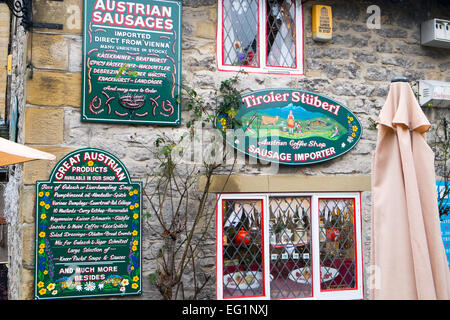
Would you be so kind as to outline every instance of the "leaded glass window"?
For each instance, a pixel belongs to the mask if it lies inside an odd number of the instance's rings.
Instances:
[[[266,24],[267,40],[267,64],[271,66],[295,68],[296,64],[295,43],[296,36],[295,23],[295,0],[266,0],[267,8]]]
[[[299,0],[219,0],[217,46],[218,50],[217,54],[219,70],[230,71],[244,70],[248,72],[279,73],[286,74],[303,74],[303,68],[302,17],[301,4]]]
[[[258,66],[258,54],[254,55],[258,50],[258,0],[224,0],[223,21],[223,27],[224,33],[223,40],[224,64],[229,65],[254,66]]]
[[[359,194],[267,194],[263,195],[245,194],[229,194],[219,196],[217,212],[217,234],[218,238],[217,257],[217,291],[219,299],[244,299],[248,298],[293,299],[324,298],[355,299],[362,298],[362,270],[360,200]]]

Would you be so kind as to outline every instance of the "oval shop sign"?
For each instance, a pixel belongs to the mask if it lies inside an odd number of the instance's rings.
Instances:
[[[302,165],[318,163],[336,158],[344,154],[353,148],[361,137],[361,124],[355,115],[340,103],[324,96],[314,93],[292,89],[267,89],[249,93],[242,96],[242,104],[232,120],[225,114],[218,115],[217,125],[226,137],[227,142],[240,151],[250,156],[266,161],[276,162],[289,165]]]

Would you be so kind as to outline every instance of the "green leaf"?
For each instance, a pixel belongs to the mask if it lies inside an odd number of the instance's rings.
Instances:
[[[157,279],[159,276],[159,274],[157,270],[156,272],[152,273],[149,274],[150,282],[151,284],[155,285],[157,283]]]

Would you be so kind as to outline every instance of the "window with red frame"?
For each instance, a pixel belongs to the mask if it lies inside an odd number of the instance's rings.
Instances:
[[[362,271],[360,195],[356,193],[344,194],[314,194],[226,194],[218,197],[217,220],[217,298],[222,299],[351,299],[363,299]]]
[[[287,74],[303,74],[303,45],[301,0],[218,0],[218,11],[217,54],[219,70],[228,71],[238,71]]]

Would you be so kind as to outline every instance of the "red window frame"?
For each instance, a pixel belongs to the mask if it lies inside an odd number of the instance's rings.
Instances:
[[[216,230],[217,234],[216,245],[217,250],[216,269],[216,277],[217,281],[216,290],[216,296],[224,300],[228,299],[232,300],[239,299],[262,299],[267,298],[271,295],[266,286],[266,277],[267,259],[264,259],[267,245],[266,242],[264,229],[266,226],[264,222],[265,209],[265,203],[266,199],[262,197],[247,195],[243,197],[236,195],[236,197],[228,197],[220,199],[217,195],[216,218]],[[262,268],[262,273],[263,277],[262,282],[262,294],[258,295],[241,296],[225,297],[223,285],[224,281],[223,266],[222,262],[219,267],[219,262],[223,256],[223,237],[224,235],[222,226],[219,229],[219,223],[223,224],[223,212],[221,212],[223,205],[223,200],[228,201],[255,201],[261,200],[261,213],[262,243],[262,255],[263,259]]]
[[[216,245],[217,249],[216,270],[216,295],[218,299],[271,299],[270,280],[270,258],[271,252],[268,240],[269,228],[268,224],[269,214],[268,207],[270,204],[270,197],[297,196],[311,196],[310,212],[311,222],[311,232],[310,263],[312,283],[311,296],[307,296],[294,298],[281,298],[281,300],[328,299],[364,299],[364,285],[363,262],[362,239],[362,215],[361,192],[347,192],[343,193],[337,192],[335,193],[291,193],[287,194],[275,193],[261,194],[251,193],[243,194],[238,193],[217,195],[216,220],[216,230],[217,234]],[[262,295],[231,297],[223,297],[223,216],[220,211],[222,207],[222,200],[254,200],[261,199],[262,203],[261,211],[262,217],[261,223],[263,234],[262,233],[263,245],[262,257],[263,265],[263,287]],[[320,254],[319,207],[320,200],[331,200],[352,200],[354,213],[353,218],[353,234],[354,256],[355,270],[354,268],[355,283],[354,288],[344,288],[322,289],[321,282],[321,269],[322,263]]]
[[[266,54],[267,28],[266,23],[267,19],[266,0],[258,0],[258,45],[257,49],[258,61],[258,66],[229,65],[225,64],[225,48],[224,15],[223,0],[217,0],[217,47],[217,70],[227,72],[235,72],[244,71],[250,73],[255,73],[281,75],[304,75],[304,54],[303,11],[301,0],[295,0],[295,12],[294,16],[295,24],[295,67],[277,66],[269,65]]]

